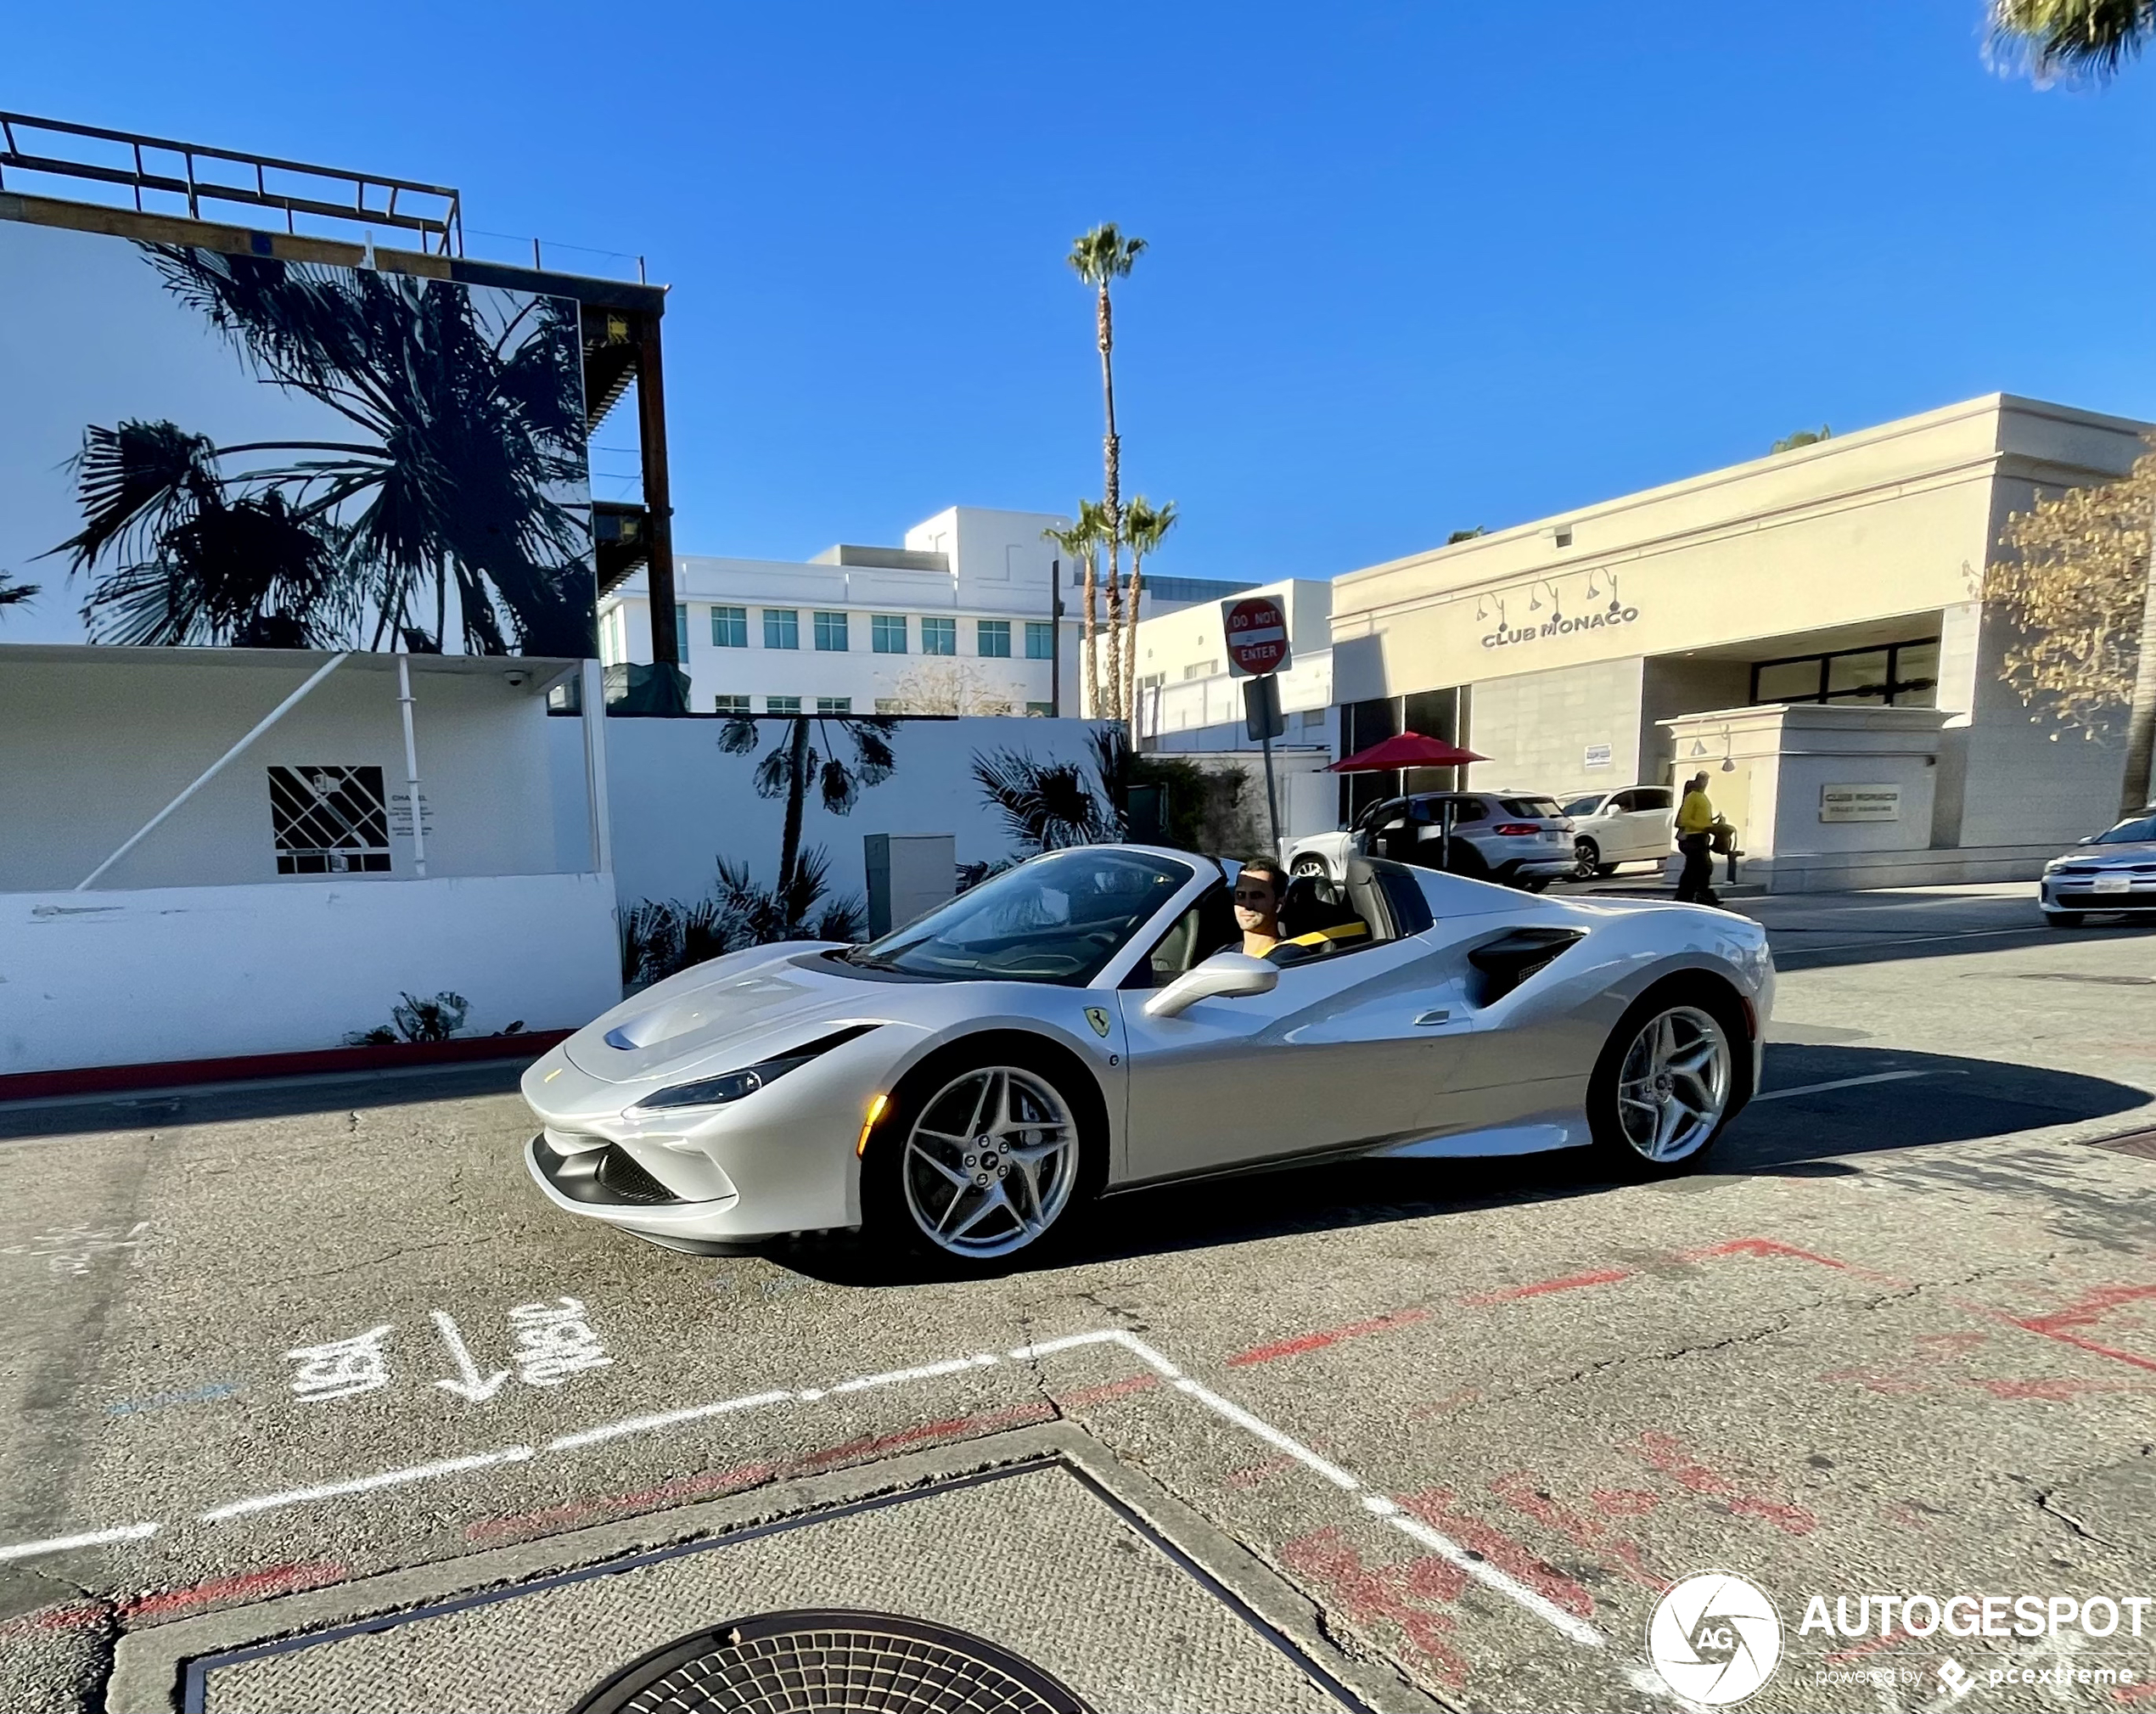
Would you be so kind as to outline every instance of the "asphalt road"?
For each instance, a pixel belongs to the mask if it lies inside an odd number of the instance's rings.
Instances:
[[[413,1598],[471,1586],[473,1556],[522,1544],[565,1564],[595,1525],[656,1543],[693,1532],[677,1509],[722,1500],[777,1516],[817,1481],[865,1493],[918,1459],[1053,1428],[1076,1437],[1310,1612],[1310,1632],[1385,1706],[1581,1709],[1685,1706],[1646,1665],[1648,1617],[1670,1581],[1711,1566],[1760,1584],[1783,1616],[1785,1661],[1750,1706],[1865,1710],[1962,1706],[1938,1673],[1951,1653],[1974,1708],[2156,1706],[2156,1611],[2140,1638],[1825,1636],[1797,1627],[1813,1594],[2156,1595],[2156,1156],[2098,1144],[2156,1125],[2156,933],[2045,930],[2024,887],[1753,901],[1783,971],[1766,1089],[1703,1173],[1655,1187],[1610,1187],[1569,1160],[1376,1165],[1280,1175],[1119,1202],[1071,1264],[985,1282],[880,1280],[839,1239],[745,1259],[687,1258],[556,1216],[523,1178],[524,1112],[498,1068],[0,1110],[0,1708],[101,1709],[114,1660],[160,1627],[401,1571]],[[1986,1673],[2065,1666],[2135,1674],[2140,1685],[1991,1685]],[[1058,1621],[1075,1659],[1115,1656],[1119,1635],[1081,1610]],[[1164,1680],[1157,1706],[1219,1706]]]

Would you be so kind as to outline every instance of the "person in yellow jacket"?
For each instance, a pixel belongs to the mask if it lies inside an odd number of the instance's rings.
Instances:
[[[1675,896],[1678,901],[1712,906],[1719,902],[1711,888],[1713,832],[1718,818],[1706,792],[1708,776],[1704,771],[1689,779],[1676,818],[1676,844],[1685,858]]]

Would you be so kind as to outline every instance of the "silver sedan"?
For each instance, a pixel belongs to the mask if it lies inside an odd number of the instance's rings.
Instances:
[[[2080,842],[2075,849],[2047,863],[2040,882],[2040,903],[2048,922],[2058,927],[2076,927],[2087,914],[2116,913],[2156,919],[2156,804]]]
[[[1025,863],[867,947],[790,943],[727,954],[641,992],[547,1053],[524,1076],[522,1091],[542,1127],[526,1150],[533,1183],[559,1209],[674,1248],[717,1252],[801,1231],[858,1227],[873,1244],[990,1269],[1046,1249],[1092,1200],[1170,1181],[1372,1155],[1433,1159],[1592,1148],[1609,1170],[1641,1177],[1696,1166],[1755,1087],[1774,977],[1763,930],[1731,913],[1639,900],[1558,901],[1380,859],[1352,858],[1342,881],[1299,876],[1283,902],[1281,943],[1260,958],[1241,950],[1225,866],[1187,853],[1128,845],[1062,850]]]

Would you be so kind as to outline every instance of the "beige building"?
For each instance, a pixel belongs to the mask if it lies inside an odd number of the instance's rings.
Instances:
[[[1996,394],[1344,576],[1333,584],[1332,670],[1345,750],[1406,728],[1455,739],[1493,759],[1468,771],[1474,784],[1571,794],[1670,779],[1680,768],[1732,760],[1740,711],[1781,703],[1834,711],[1787,728],[1831,758],[1833,732],[1894,728],[1928,788],[1901,799],[1897,824],[1869,835],[1874,851],[1896,851],[1899,879],[2033,874],[2041,855],[2114,818],[2124,757],[2120,741],[2086,740],[2024,704],[1998,676],[2003,621],[1979,598],[2006,519],[2044,492],[2113,479],[2130,469],[2150,424]],[[1762,803],[1749,820],[1787,858],[1848,845],[1836,822]],[[1877,735],[1849,744],[1847,772],[1884,767]],[[1940,721],[1867,715],[1886,707],[1940,710]],[[1356,782],[1354,801],[1398,787],[1390,776]],[[1812,885],[1844,880],[1811,863]]]

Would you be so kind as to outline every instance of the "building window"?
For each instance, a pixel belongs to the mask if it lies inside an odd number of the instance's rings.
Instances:
[[[797,610],[763,610],[764,648],[773,649],[798,649],[800,643],[799,615]]]
[[[851,699],[848,697],[820,697],[817,700],[816,711],[818,715],[850,715],[851,711]]]
[[[872,615],[872,649],[876,654],[907,654],[907,622],[905,615]]]
[[[1324,728],[1327,717],[1326,710],[1317,709],[1303,711],[1300,716],[1300,724],[1305,730]]]
[[[383,769],[374,766],[271,766],[267,773],[277,869],[280,875],[390,872],[390,806],[385,795]],[[423,797],[419,811],[424,828],[426,806]],[[405,814],[407,833],[411,811],[407,799]]]
[[[773,695],[766,697],[766,712],[775,715],[799,715],[801,711],[801,699],[798,696],[786,696]]]
[[[977,652],[983,658],[1009,658],[1011,652],[1010,621],[997,620],[977,621]]]
[[[1837,704],[1935,707],[1940,656],[1939,639],[1933,638],[1876,647],[1760,662],[1752,666],[1752,704]]]
[[[1045,660],[1053,658],[1054,652],[1054,627],[1051,621],[1027,621],[1025,625],[1026,657],[1032,660]]]
[[[813,613],[814,640],[816,650],[825,652],[846,652],[849,647],[847,615],[844,612],[819,611]]]
[[[1030,701],[1025,705],[1025,711],[1028,717],[1054,717],[1055,709],[1053,702]]]
[[[898,715],[906,712],[903,700],[896,698],[877,698],[874,702],[874,709],[878,715]]]
[[[688,609],[687,604],[677,604],[675,610],[676,632],[677,658],[687,659],[689,650],[688,626]]]
[[[714,711],[721,714],[745,715],[750,711],[750,699],[747,694],[718,694],[714,696]]]
[[[922,640],[922,653],[926,655],[956,655],[956,619],[946,617],[924,617],[921,621]]]
[[[747,609],[739,606],[715,605],[710,609],[712,643],[716,648],[744,648],[748,647]]]
[[[1219,661],[1216,660],[1208,660],[1204,661],[1186,666],[1182,670],[1182,677],[1187,681],[1217,675],[1222,670]]]

